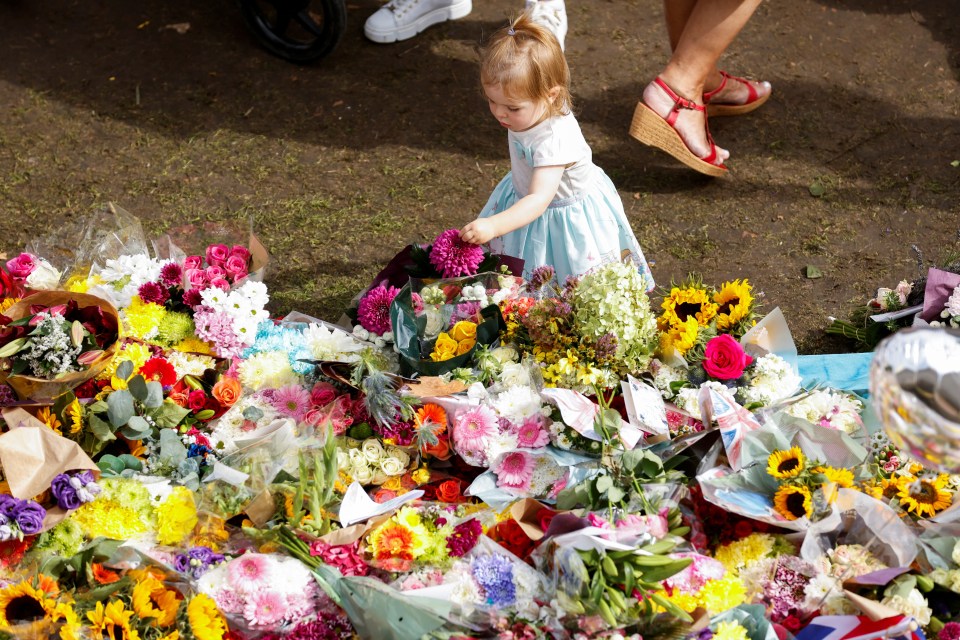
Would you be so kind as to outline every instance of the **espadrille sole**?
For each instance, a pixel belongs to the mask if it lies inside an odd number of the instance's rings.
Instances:
[[[685,144],[677,131],[667,123],[664,119],[642,102],[639,102],[635,110],[629,132],[632,137],[645,144],[661,149],[698,172],[715,177],[719,177],[728,173],[727,168],[709,163],[696,156]]]

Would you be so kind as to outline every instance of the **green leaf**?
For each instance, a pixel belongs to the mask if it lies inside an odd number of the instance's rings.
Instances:
[[[105,454],[98,460],[97,465],[105,475],[119,475],[126,467],[123,461],[116,457],[110,454]]]
[[[140,435],[137,439],[150,431],[151,428],[149,423],[142,417],[134,414],[129,420],[125,426],[127,432],[132,432]]]
[[[141,471],[143,467],[142,461],[136,457],[130,454],[122,454],[118,457],[124,464],[125,468],[130,469],[137,471]]]
[[[107,404],[108,406],[107,415],[110,422],[116,429],[126,424],[135,413],[134,407],[133,398],[129,391],[123,390],[118,390],[110,394],[107,398]]]
[[[128,382],[128,390],[135,399],[141,402],[145,401],[147,397],[147,387],[146,382],[142,376],[138,375],[131,378]]]
[[[596,490],[601,493],[607,492],[613,485],[613,478],[608,475],[603,475],[598,477],[596,481]]]
[[[162,429],[171,429],[177,426],[190,411],[187,409],[178,405],[166,399],[158,409],[150,411],[150,415],[158,427]]]
[[[817,279],[823,277],[822,271],[817,267],[813,265],[807,265],[805,269],[805,277],[808,279]]]
[[[626,494],[624,490],[616,486],[612,486],[607,492],[607,499],[612,503],[616,503],[620,502],[624,498]]]
[[[154,408],[158,408],[164,403],[163,390],[161,383],[157,381],[151,381],[146,384],[147,392],[146,398],[142,400],[145,407],[153,409]]]
[[[825,186],[823,184],[820,180],[815,180],[809,185],[808,190],[812,197],[822,197],[826,192]]]
[[[90,414],[88,418],[91,433],[100,441],[106,441],[115,440],[114,430],[109,423],[95,414]]]
[[[118,378],[125,380],[131,376],[133,372],[133,362],[129,360],[124,360],[117,368],[116,374]]]

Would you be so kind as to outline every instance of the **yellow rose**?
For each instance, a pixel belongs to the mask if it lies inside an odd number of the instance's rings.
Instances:
[[[464,320],[454,324],[450,332],[451,337],[458,342],[469,340],[476,341],[477,325],[473,322]]]
[[[433,351],[430,355],[431,359],[436,362],[447,360],[453,358],[456,354],[458,346],[457,341],[450,337],[447,333],[443,332],[438,335]]]
[[[476,339],[466,339],[459,342],[457,347],[456,354],[458,356],[466,353],[472,349],[476,343]]]

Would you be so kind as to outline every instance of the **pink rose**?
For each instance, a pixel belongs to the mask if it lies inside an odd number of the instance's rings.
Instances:
[[[250,258],[251,254],[247,247],[240,245],[234,245],[230,251],[230,255],[239,257],[246,263]]]
[[[899,460],[896,456],[892,456],[890,459],[883,463],[883,470],[888,473],[895,472],[899,468],[900,464]]]
[[[206,250],[206,257],[208,264],[224,264],[230,254],[230,250],[225,244],[214,244],[208,246]]]
[[[183,264],[183,268],[185,271],[191,269],[196,269],[200,268],[203,263],[203,257],[195,255],[186,257]]]
[[[337,396],[337,389],[330,383],[321,381],[315,384],[311,392],[311,403],[318,407],[323,407],[333,401]]]
[[[33,271],[36,267],[35,259],[33,255],[28,253],[22,253],[15,258],[11,259],[6,262],[6,266],[11,276],[16,280],[25,280]]]
[[[224,278],[227,274],[226,270],[222,267],[217,265],[212,265],[205,268],[205,273],[208,279],[212,281],[219,278]]]
[[[209,283],[208,278],[204,270],[197,268],[186,269],[185,275],[191,288],[203,288]]]
[[[227,280],[223,278],[215,278],[210,281],[210,286],[218,288],[224,291],[229,291],[231,286]]]
[[[226,261],[224,267],[229,274],[235,276],[241,272],[245,274],[247,271],[247,261],[238,255],[231,255]]]
[[[708,341],[704,354],[703,366],[708,375],[719,380],[735,380],[742,376],[745,368],[752,363],[753,358],[745,353],[741,345],[731,336],[727,334],[722,334]]]

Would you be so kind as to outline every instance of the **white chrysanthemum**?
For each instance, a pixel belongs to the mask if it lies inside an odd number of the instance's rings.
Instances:
[[[851,434],[858,430],[861,424],[860,413],[863,409],[863,403],[853,396],[842,393],[835,393],[829,390],[816,390],[804,398],[789,405],[784,411],[788,414],[806,420],[810,423]]]
[[[358,353],[364,348],[353,336],[344,331],[330,328],[322,324],[309,324],[302,334],[313,357],[317,360],[330,360],[344,362],[355,362],[359,358]]]
[[[251,280],[247,280],[236,292],[248,301],[249,305],[256,308],[263,308],[269,303],[269,297],[267,288],[264,283]]]
[[[90,288],[88,293],[102,297],[110,301],[119,309],[130,305],[132,297],[137,294],[139,287],[147,282],[159,280],[160,271],[165,262],[161,262],[142,254],[120,256],[119,258],[106,260],[103,267],[92,269],[91,276],[97,276],[103,282]]]
[[[686,412],[696,419],[701,419],[699,400],[700,388],[705,387],[709,387],[725,394],[729,394],[735,392],[721,383],[714,381],[707,381],[699,388],[685,387],[680,389],[674,401],[677,407]]]
[[[199,354],[189,354],[177,351],[171,351],[165,356],[167,360],[174,368],[179,379],[186,375],[201,376],[206,369],[214,367],[216,361],[210,356]]]
[[[538,414],[541,406],[541,402],[539,394],[531,388],[526,386],[515,386],[507,389],[499,394],[494,402],[494,407],[500,416],[504,417],[516,423],[520,423],[526,418]]]
[[[787,361],[775,354],[768,354],[757,359],[748,385],[740,388],[740,394],[739,398],[743,404],[752,404],[757,403],[763,406],[767,406],[792,395],[800,385],[801,378]]]
[[[819,572],[816,576],[810,580],[804,589],[805,602],[802,609],[809,610],[818,610],[822,604],[829,599],[843,594],[843,588],[839,581],[835,578],[823,572]]]
[[[502,432],[488,439],[486,443],[486,447],[485,451],[487,460],[493,460],[502,454],[516,449],[518,445],[517,437],[513,434],[508,432]]]
[[[461,607],[465,615],[475,609],[478,604],[485,603],[485,599],[481,592],[479,587],[473,579],[468,569],[465,572],[463,568],[465,563],[458,562],[453,569],[447,574],[447,583],[451,583],[455,586],[450,594],[450,600]]]
[[[528,387],[532,386],[532,381],[528,367],[519,363],[508,362],[504,364],[499,377],[499,382],[503,388],[521,386]]]
[[[290,366],[288,355],[284,352],[274,351],[256,353],[250,358],[240,363],[238,368],[239,378],[244,387],[254,391],[271,388],[276,389],[289,384],[297,383],[300,379]]]
[[[923,596],[920,591],[916,589],[912,589],[906,598],[898,594],[886,597],[881,602],[882,605],[886,605],[903,614],[913,617],[920,624],[924,626],[929,624],[932,612],[928,605],[927,601]]]
[[[556,445],[562,449],[567,450],[571,449],[573,445],[573,441],[564,433],[561,432],[556,435]]]

